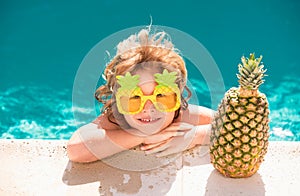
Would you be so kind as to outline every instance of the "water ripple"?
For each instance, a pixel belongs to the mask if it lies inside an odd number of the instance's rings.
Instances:
[[[92,109],[84,108],[72,108],[71,95],[71,91],[66,89],[57,91],[48,87],[28,86],[20,86],[11,88],[0,94],[0,138],[19,139],[29,138],[50,139],[69,139],[72,133],[76,130],[78,126],[82,125],[87,122],[79,122],[75,120],[74,121],[73,112],[75,110],[82,113],[88,113],[92,112]]]
[[[93,108],[72,107],[72,93],[70,89],[57,90],[49,87],[35,86],[19,86],[10,88],[3,92],[0,92],[0,138],[18,138],[22,139],[26,138],[45,139],[69,139],[72,133],[80,126],[88,122],[79,122],[74,119],[73,112],[76,112],[93,116],[95,112]],[[281,82],[277,84],[269,82],[263,85],[261,91],[267,95],[270,106],[270,140],[300,141],[300,79],[296,77],[283,77]],[[192,89],[198,96],[195,102],[209,107],[211,98],[207,86],[204,82],[191,80]]]

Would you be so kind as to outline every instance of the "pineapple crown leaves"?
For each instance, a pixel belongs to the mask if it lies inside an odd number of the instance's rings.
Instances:
[[[138,85],[139,81],[139,77],[141,76],[137,75],[133,75],[133,76],[129,73],[131,72],[127,72],[125,75],[125,76],[120,75],[116,76],[117,80],[117,81],[121,86],[121,88],[130,90],[135,89]]]
[[[264,83],[263,77],[268,75],[264,73],[268,70],[264,69],[263,70],[264,66],[261,62],[262,58],[262,56],[256,59],[254,53],[251,53],[249,58],[245,58],[243,55],[241,59],[242,63],[238,65],[239,74],[238,72],[237,77],[239,80],[240,86],[246,89],[252,90],[256,90],[263,83]]]
[[[157,73],[153,75],[155,76],[155,81],[160,85],[168,86],[172,87],[176,87],[177,86],[175,82],[177,77],[176,76],[177,73],[175,72],[169,72],[165,69],[164,68],[162,75],[161,73]]]

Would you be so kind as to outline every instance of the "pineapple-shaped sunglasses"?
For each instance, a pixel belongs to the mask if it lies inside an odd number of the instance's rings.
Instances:
[[[120,75],[116,76],[118,84],[120,84],[120,88],[118,88],[116,95],[116,99],[118,111],[123,114],[136,114],[142,111],[147,100],[149,100],[152,102],[156,109],[162,112],[169,112],[176,111],[180,106],[180,91],[177,84],[175,83],[176,77],[176,72],[168,72],[165,68],[162,73],[158,73],[154,74],[155,80],[158,84],[155,88],[152,95],[144,95],[140,87],[138,86],[139,82],[139,75],[132,75],[128,72],[123,76]]]

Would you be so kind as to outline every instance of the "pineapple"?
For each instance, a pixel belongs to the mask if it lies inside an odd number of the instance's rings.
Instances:
[[[157,100],[160,104],[157,105],[162,109],[166,109],[164,110],[168,111],[168,109],[174,110],[172,109],[178,109],[180,106],[180,90],[175,82],[177,77],[176,76],[177,72],[169,72],[165,69],[164,69],[162,74],[158,73],[154,74],[155,77],[155,81],[159,84],[155,87],[157,95],[158,94],[162,94],[165,96],[159,97],[158,96]]]
[[[139,80],[140,75],[135,75],[133,77],[130,73],[131,72],[127,72],[124,77],[120,75],[116,76],[118,82],[120,86],[116,95],[117,99],[117,104],[118,108],[123,108],[123,110],[128,111],[134,111],[138,110],[140,103],[141,105],[141,100],[139,99],[131,99],[131,103],[133,104],[128,104],[129,102],[130,97],[135,95],[139,96],[143,95],[143,94],[141,90],[138,86]]]
[[[264,157],[267,152],[269,133],[269,116],[268,102],[265,94],[259,92],[258,87],[264,82],[263,78],[266,71],[261,63],[262,56],[256,59],[254,54],[250,54],[250,58],[241,57],[242,64],[238,64],[239,73],[237,76],[239,80],[239,88],[234,87],[228,90],[219,106],[212,122],[212,131],[210,141],[210,155],[213,166],[222,174],[226,176],[235,178],[248,177],[256,173],[264,159]]]

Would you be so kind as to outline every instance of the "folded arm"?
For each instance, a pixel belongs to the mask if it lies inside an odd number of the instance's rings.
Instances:
[[[144,140],[144,144],[140,149],[145,150],[146,154],[155,154],[160,157],[179,152],[192,148],[198,145],[208,145],[210,141],[211,127],[210,123],[211,123],[214,113],[211,109],[200,106],[193,105],[189,105],[188,109],[181,112],[179,119],[164,130],[154,135],[148,137]],[[172,137],[162,137],[165,135],[172,135]],[[169,132],[176,132],[176,134],[172,133]]]
[[[76,130],[68,142],[67,147],[67,151],[69,159],[76,162],[90,162],[105,158],[112,155],[127,149],[137,146],[143,142],[144,138],[133,133],[130,133],[131,130],[124,131],[119,127],[114,125],[110,126],[104,125],[102,120],[103,127],[106,127],[106,129],[100,128],[98,119],[92,123],[87,124],[83,126]],[[106,118],[102,115],[97,119],[102,118]],[[110,123],[111,122],[103,121],[106,123]]]
[[[169,149],[164,155],[171,152],[183,150],[194,147],[194,146],[209,143],[210,125],[214,111],[205,107],[193,105],[189,105],[188,109],[181,112],[180,116],[177,123],[172,125],[166,130],[154,135],[146,137],[139,134],[135,129],[125,130],[108,121],[107,117],[102,114],[92,123],[90,123],[79,128],[71,137],[67,145],[67,152],[70,160],[77,162],[90,162],[95,161],[134,147],[143,143],[145,151],[152,149],[154,150],[151,152],[163,151]],[[192,126],[180,125],[185,123]]]

